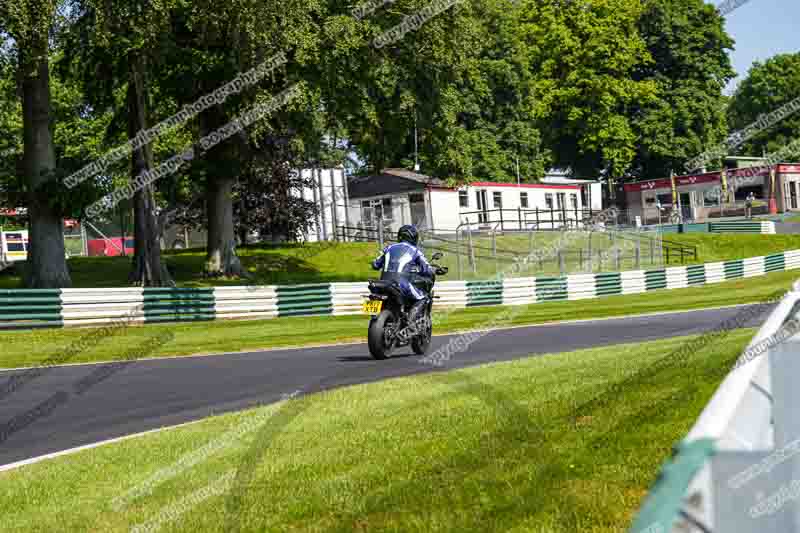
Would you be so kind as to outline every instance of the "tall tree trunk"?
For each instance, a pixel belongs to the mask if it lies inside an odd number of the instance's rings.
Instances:
[[[242,267],[239,259],[235,251],[235,236],[233,220],[233,206],[232,195],[235,178],[227,177],[221,177],[209,181],[207,188],[207,202],[208,224],[207,253],[205,268],[206,275],[215,276],[242,276]]]
[[[209,174],[206,186],[206,202],[208,231],[207,236],[207,252],[204,268],[204,276],[244,276],[245,272],[236,253],[236,239],[233,220],[233,189],[237,179],[235,169],[240,167],[230,162],[236,157],[236,142],[243,142],[237,135],[213,148],[205,155],[209,165]],[[208,135],[227,122],[227,118],[221,110],[212,108],[201,113],[200,120],[202,135]]]
[[[136,285],[157,287],[174,285],[170,275],[161,260],[160,236],[163,229],[156,215],[156,207],[152,185],[148,185],[135,193],[133,199],[134,221],[134,240],[135,248],[129,281]],[[134,139],[138,132],[147,128],[147,98],[144,80],[144,60],[139,52],[131,52],[129,62],[129,81],[127,94],[128,110],[128,139]],[[150,145],[144,145],[132,153],[131,179],[153,168],[153,159]]]
[[[30,193],[29,198],[29,210],[30,230],[27,266],[25,274],[25,285],[30,288],[58,288],[71,286],[71,281],[66,262],[62,217],[47,202],[47,192],[43,186],[45,182],[54,178],[56,161],[51,129],[51,114],[47,33],[42,39],[31,47],[29,55],[22,53],[19,61],[22,80],[23,122],[24,134],[24,172]]]

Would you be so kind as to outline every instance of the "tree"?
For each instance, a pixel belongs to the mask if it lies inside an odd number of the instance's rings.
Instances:
[[[519,30],[531,60],[531,70],[536,72],[532,114],[543,133],[545,146],[552,150],[555,165],[583,176],[604,176],[612,180],[623,176],[635,158],[638,138],[629,111],[633,106],[652,101],[656,94],[656,84],[650,80],[635,80],[633,74],[641,65],[652,61],[637,26],[643,11],[642,3],[636,0],[548,1],[531,0],[522,3]]]
[[[633,80],[650,81],[656,85],[656,99],[631,104],[629,112],[637,139],[635,156],[628,174],[632,178],[652,178],[668,176],[672,169],[679,174],[684,170],[684,163],[723,140],[726,132],[725,103],[722,91],[735,74],[727,52],[733,48],[733,41],[724,29],[724,20],[714,7],[700,0],[666,0],[658,2],[649,2],[638,23],[639,32],[653,61],[644,63],[633,71]]]
[[[0,0],[0,32],[7,43],[6,34],[13,39],[20,83],[23,119],[24,152],[22,165],[27,191],[27,204],[30,222],[28,258],[25,276],[26,286],[33,288],[54,288],[71,286],[71,282],[66,263],[62,217],[58,209],[49,202],[48,189],[57,174],[56,157],[53,139],[49,67],[50,37],[56,15],[56,0]]]
[[[64,72],[71,72],[82,81],[86,95],[96,109],[113,109],[114,119],[108,128],[107,145],[124,140],[133,141],[139,132],[147,129],[153,122],[153,107],[151,94],[158,85],[157,59],[162,48],[165,34],[169,34],[171,15],[175,5],[169,0],[104,1],[86,0],[72,5],[75,19],[70,36],[72,46],[65,61]],[[156,186],[151,184],[135,190],[132,201],[134,224],[134,244],[135,248],[129,280],[133,284],[147,286],[168,286],[172,284],[171,276],[161,261],[160,239],[166,219],[164,211],[158,208],[155,194]],[[128,161],[122,161],[116,168],[132,180],[154,168],[153,145],[145,144],[133,150]],[[117,184],[113,178],[116,169],[112,166],[93,180],[111,189]]]
[[[313,53],[318,31],[314,23],[317,4],[309,1],[243,0],[223,4],[207,1],[195,2],[180,11],[175,30],[175,57],[184,57],[191,66],[191,83],[176,83],[182,90],[174,95],[183,103],[190,103],[212,92],[241,73],[268,61],[280,53],[287,55],[290,63],[284,68],[278,68],[254,85],[203,111],[198,120],[200,135],[207,135],[230,122],[237,114],[256,102],[263,102],[291,84],[298,77],[295,73]],[[208,238],[204,270],[206,275],[238,276],[243,274],[235,249],[235,186],[254,158],[254,126],[248,131],[242,131],[213,147],[197,165],[206,199]],[[268,124],[275,123],[284,112],[280,109],[261,122]],[[257,127],[269,132],[272,127],[262,124]]]
[[[766,153],[776,152],[800,137],[800,101],[795,105],[787,106],[791,102],[800,98],[800,53],[777,55],[762,63],[757,61],[739,85],[730,102],[728,110],[728,118],[732,131],[738,131],[758,121],[786,106],[785,114],[791,109],[791,114],[781,119],[773,114],[776,120],[770,119],[774,124],[744,143],[738,150],[741,154],[759,157]],[[793,157],[800,158],[800,153],[796,153]]]

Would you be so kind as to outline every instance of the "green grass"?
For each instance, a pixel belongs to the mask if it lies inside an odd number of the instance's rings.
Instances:
[[[207,419],[202,422],[58,458],[0,474],[0,509],[4,531],[124,531],[174,512],[174,519],[163,524],[163,531],[220,531],[238,523],[243,531],[293,531],[338,532],[365,531],[475,532],[498,531],[565,533],[625,531],[675,442],[685,435],[752,334],[752,330],[736,330],[721,342],[691,353],[658,372],[646,373],[648,366],[693,339],[683,338],[594,349],[399,379],[331,391],[272,406]],[[228,443],[189,469],[175,468],[175,474],[115,511],[111,501],[216,439]],[[575,409],[607,391],[614,383],[643,370],[642,377],[628,380],[624,389],[589,408]],[[234,438],[228,433],[266,418],[264,426]],[[226,473],[242,471],[227,487],[217,483]],[[204,499],[199,491],[214,492],[218,494]]]
[[[228,321],[135,326],[122,329],[116,335],[77,355],[69,363],[118,360],[133,352],[167,329],[174,333],[174,339],[141,357],[172,356],[203,354],[353,341],[364,341],[368,322],[367,316],[283,318],[257,321]],[[756,279],[746,279],[692,288],[651,292],[643,294],[607,297],[577,302],[554,302],[512,307],[478,307],[435,313],[435,330],[437,334],[482,327],[489,322],[499,325],[523,325],[568,320],[596,318],[665,311],[686,310],[764,301],[779,292],[788,290],[800,274],[792,271],[772,274]],[[13,332],[0,332],[0,368],[14,368],[40,365],[49,358],[64,354],[69,344],[91,332],[85,329],[59,329]],[[514,313],[504,316],[509,309]]]
[[[325,283],[363,281],[375,274],[369,265],[379,252],[377,243],[314,243],[306,245],[291,244],[247,246],[237,250],[243,265],[259,284]],[[449,279],[491,279],[501,272],[516,276],[547,276],[560,274],[558,260],[554,255],[545,253],[545,260],[541,263],[534,261],[522,270],[512,272],[513,259],[527,256],[531,250],[542,252],[547,250],[563,236],[560,232],[537,232],[532,240],[527,236],[511,234],[499,236],[496,243],[499,259],[493,257],[493,243],[491,237],[474,238],[476,261],[475,272],[470,268],[466,254],[466,246],[452,242],[430,241],[427,255],[432,256],[434,251],[443,250],[446,255],[439,263],[450,268]],[[800,248],[800,235],[697,234],[668,234],[665,239],[698,247],[698,259],[687,264],[740,259]],[[74,288],[127,287],[130,257],[73,257],[68,262]],[[165,252],[165,259],[179,287],[208,287],[226,285],[244,285],[248,280],[239,278],[204,278],[202,274],[205,252],[202,248]],[[564,249],[571,251],[565,260],[566,272],[586,271],[579,261],[578,249],[589,250],[588,239],[583,233],[567,234]],[[0,272],[0,289],[22,287],[20,268]],[[597,233],[592,236],[591,247],[595,254],[600,250],[607,252],[614,245],[607,234]],[[632,270],[636,268],[633,258],[635,244],[626,241],[620,270]],[[663,265],[657,257],[655,263],[649,263],[649,245],[642,247],[640,268],[659,268]],[[603,264],[595,263],[595,271],[616,271],[616,265],[606,257]],[[584,255],[584,265],[588,264],[588,255]],[[459,268],[459,250],[463,253]]]
[[[698,260],[691,263],[706,263],[751,257],[763,256],[788,250],[800,249],[800,235],[724,234],[712,234],[694,233],[692,234],[677,234],[665,235],[664,239],[686,245],[697,246],[698,254]]]
[[[259,284],[275,284],[364,281],[372,274],[370,264],[379,251],[376,243],[313,243],[306,245],[252,246],[236,249],[243,265]],[[68,262],[73,284],[77,288],[117,287],[126,286],[131,262],[130,257],[73,257]],[[236,278],[203,278],[202,273],[206,250],[199,249],[166,252],[164,257],[177,284],[184,287],[202,287],[245,284],[248,280]],[[0,288],[18,288],[22,285],[19,269],[0,274]]]
[[[264,245],[243,247],[237,251],[244,266],[258,284],[285,284],[363,281],[375,275],[369,265],[379,252],[377,243],[314,243],[306,245]],[[485,237],[475,238],[473,244],[477,247],[475,272],[469,267],[464,244],[433,242],[426,252],[429,258],[435,250],[444,250],[446,255],[439,263],[450,268],[449,279],[491,279],[501,272],[516,276],[559,275],[560,269],[556,255],[544,253],[546,259],[540,264],[535,261],[518,271],[510,270],[515,256],[519,258],[527,256],[531,250],[545,252],[563,236],[558,232],[537,232],[532,241],[526,236],[510,234],[497,237],[498,259],[493,258],[493,239]],[[758,256],[793,249],[800,249],[800,235],[682,234],[670,234],[665,236],[668,240],[698,247],[698,260],[690,263],[702,263]],[[68,261],[74,288],[87,288],[127,286],[131,258],[73,257]],[[237,278],[203,278],[202,273],[205,254],[203,248],[165,252],[165,259],[179,287],[203,287],[246,284],[248,280]],[[571,251],[565,260],[566,273],[585,271],[586,267],[581,268],[577,250],[590,248],[585,234],[573,233],[567,235],[565,249]],[[22,284],[19,267],[0,273],[0,288],[20,288]],[[595,254],[600,250],[607,252],[614,245],[606,233],[593,234],[591,247]],[[620,265],[621,270],[636,269],[633,257],[635,245],[629,241],[622,253],[627,256]],[[641,268],[658,268],[663,265],[657,258],[655,264],[649,263],[649,244],[642,248]],[[595,271],[617,271],[616,265],[606,257],[602,265],[595,263]],[[457,252],[462,251],[460,271]]]

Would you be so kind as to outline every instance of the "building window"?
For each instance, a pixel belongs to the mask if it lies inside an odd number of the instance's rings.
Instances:
[[[464,208],[468,208],[469,206],[469,201],[468,192],[465,190],[461,190],[463,191],[459,191],[459,203],[460,207]]]
[[[494,191],[496,192],[493,192],[493,200],[494,208],[497,209],[502,209],[502,192],[498,191]]]
[[[671,207],[672,205],[672,194],[670,193],[666,193],[664,194],[658,194],[657,197],[657,204],[659,204],[660,203],[662,207]]]
[[[545,193],[545,204],[547,209],[552,210],[553,208],[553,197],[552,193]]]
[[[720,205],[721,190],[716,188],[711,188],[713,189],[708,189],[703,192],[703,203],[704,207],[715,207]]]
[[[573,209],[577,209],[578,207],[578,199],[577,194],[573,193],[571,195],[570,193],[571,208]]]
[[[565,206],[565,198],[566,194],[564,193],[557,193],[557,206],[559,210],[563,210]]]
[[[383,199],[367,200],[361,202],[362,212],[362,221],[366,224],[372,225],[377,223],[381,219],[387,222],[393,222],[392,198],[384,198]]]
[[[374,214],[371,203],[368,201],[361,201],[362,211],[362,222],[366,224],[371,226],[374,218]]]
[[[527,208],[529,207],[528,198],[528,193],[526,192],[521,192],[520,195],[520,206],[523,208]]]
[[[382,214],[385,221],[392,222],[393,218],[392,199],[391,198],[384,198],[382,201]]]

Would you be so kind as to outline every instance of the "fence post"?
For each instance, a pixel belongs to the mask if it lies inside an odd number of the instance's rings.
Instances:
[[[499,210],[500,216],[500,220],[501,232],[504,232],[504,224],[503,211],[502,206]]]
[[[582,246],[579,250],[579,270],[583,271],[583,251]]]
[[[494,259],[495,257],[496,273],[500,272],[499,271],[499,264],[497,256],[496,235],[496,226],[495,226],[492,231],[492,252]]]
[[[529,255],[533,253],[533,238],[534,232],[529,230]]]
[[[565,270],[564,260],[564,256],[562,252],[563,251],[559,249],[557,253],[558,257],[559,267],[561,275],[562,276],[564,276]]]
[[[378,230],[379,245],[381,249],[385,248],[384,242],[384,238],[383,223],[382,219],[383,218],[379,219]]]
[[[538,205],[535,209],[536,217],[536,230],[538,231],[540,228],[539,212]]]
[[[641,245],[641,243],[640,239],[637,239],[635,251],[635,268],[638,269],[640,268]]]
[[[476,274],[476,267],[474,254],[474,250],[472,240],[472,236],[471,227],[468,226],[468,251],[473,274]]]
[[[653,265],[654,263],[655,241],[655,238],[650,238],[650,264]]]
[[[594,268],[593,267],[593,258],[592,243],[593,231],[591,228],[589,232],[588,248],[589,270],[591,272],[593,272]]]
[[[462,261],[463,251],[461,248],[460,237],[460,233],[457,229],[456,233],[457,249],[458,275],[459,279],[463,279],[462,266]]]

